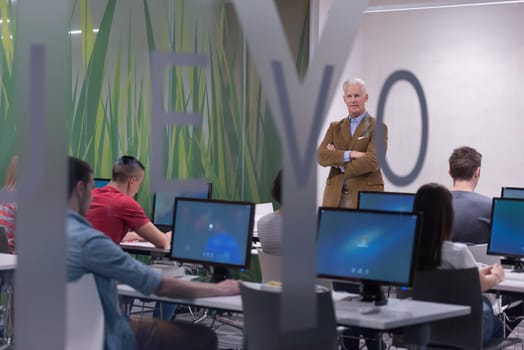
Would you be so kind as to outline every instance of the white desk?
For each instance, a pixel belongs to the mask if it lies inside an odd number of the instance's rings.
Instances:
[[[120,285],[118,287],[118,294],[124,296],[149,299],[153,300],[187,305],[197,306],[214,309],[218,309],[236,312],[242,312],[242,307],[241,300],[239,295],[234,296],[216,297],[196,298],[192,299],[182,298],[171,298],[152,295],[146,296],[127,285]]]
[[[428,302],[404,299],[389,298],[387,304],[383,306],[378,306],[379,311],[371,314],[363,314],[358,311],[358,306],[368,304],[357,301],[351,301],[350,303],[355,305],[355,310],[344,310],[336,306],[347,293],[334,292],[333,296],[337,322],[343,325],[350,326],[355,326],[379,330],[383,331],[397,328],[401,328],[423,324],[444,319],[467,315],[471,312],[470,307],[466,306]]]
[[[4,336],[5,344],[0,346],[0,350],[6,349],[10,348],[13,340],[13,317],[12,319],[13,311],[13,275],[17,265],[17,255],[6,254],[0,253],[0,271],[2,271],[5,280],[2,282],[6,285],[7,299],[6,303],[5,324],[5,332]]]
[[[162,248],[155,247],[152,243],[148,242],[140,242],[136,241],[134,242],[124,242],[120,243],[120,247],[125,251],[130,253],[135,254],[151,255],[157,257],[162,257],[169,256],[170,249]]]
[[[501,292],[523,293],[524,293],[524,282],[512,280],[504,280],[504,281],[497,285],[492,288],[493,290]]]
[[[17,260],[17,256],[16,255],[0,253],[0,270],[4,271],[7,270],[12,270],[16,269]]]
[[[491,289],[502,292],[524,293],[524,273],[514,273],[516,272],[505,271],[506,278],[500,283]],[[516,275],[516,280],[511,278]]]
[[[386,330],[419,325],[443,319],[467,315],[470,313],[470,306],[465,306],[455,305],[409,300],[389,299],[388,304],[381,306],[379,313],[367,314],[362,314],[357,311],[344,311],[337,309],[337,302],[350,294],[347,293],[333,292],[337,322],[342,325],[364,327],[379,330]],[[238,312],[242,312],[242,305],[240,296],[215,297],[188,299],[159,297],[154,295],[146,296],[126,285],[118,285],[118,291],[120,295],[177,303]],[[259,288],[260,284],[254,283],[247,283],[250,287]]]

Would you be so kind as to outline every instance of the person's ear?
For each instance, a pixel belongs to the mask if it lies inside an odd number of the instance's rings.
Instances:
[[[83,181],[78,181],[76,184],[75,189],[76,195],[80,198],[85,194],[86,188],[86,187]]]
[[[480,167],[478,167],[475,171],[474,176],[478,179],[480,176]]]
[[[136,178],[135,177],[131,177],[128,181],[127,184],[127,188],[126,190],[128,195],[130,195],[132,192],[133,185],[136,180]]]

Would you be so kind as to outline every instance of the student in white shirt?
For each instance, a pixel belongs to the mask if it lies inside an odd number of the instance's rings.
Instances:
[[[282,215],[281,208],[264,216],[257,223],[258,235],[261,245],[263,251],[268,254],[280,256],[281,250],[282,226]],[[280,170],[274,180],[271,187],[271,195],[274,201],[281,205],[281,185],[282,171]]]

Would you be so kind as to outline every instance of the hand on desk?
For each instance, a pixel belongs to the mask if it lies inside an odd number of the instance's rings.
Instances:
[[[122,240],[122,242],[129,242],[138,241],[145,242],[146,240],[144,239],[135,232],[131,231],[127,233]]]
[[[151,222],[147,222],[147,223],[136,229],[132,234],[133,234],[132,238],[139,240],[144,240],[152,243],[156,247],[164,249],[169,249],[171,241],[171,231],[166,234],[161,231],[155,226]],[[129,232],[126,236],[131,235]]]
[[[482,268],[480,271],[480,274],[486,276],[493,276],[496,280],[496,284],[497,284],[503,281],[505,277],[505,273],[503,267],[498,263],[496,263],[496,264]]]
[[[221,296],[238,295],[240,292],[239,285],[239,281],[233,280],[225,280],[215,284],[215,286],[217,289],[217,296]]]

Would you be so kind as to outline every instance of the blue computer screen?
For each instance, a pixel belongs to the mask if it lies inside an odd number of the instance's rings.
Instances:
[[[174,223],[170,256],[176,260],[215,265],[243,267],[248,267],[251,248],[251,240],[254,216],[254,204],[246,202],[206,200],[187,198],[177,198],[175,204]]]
[[[507,187],[503,187],[501,197],[504,198],[509,198],[524,199],[524,188]]]
[[[415,196],[415,194],[409,193],[383,192],[372,192],[364,191],[359,193],[358,209],[384,210],[389,211],[412,212]]]
[[[317,245],[317,272],[321,277],[367,281],[396,285],[411,285],[413,261],[418,235],[418,214],[332,208],[319,208],[319,215]]]
[[[169,226],[173,225],[173,214],[175,198],[179,197],[208,199],[211,195],[211,184],[209,183],[199,191],[189,191],[181,190],[177,192],[163,193],[158,192],[154,194],[152,222],[156,225],[160,225]]]
[[[108,178],[95,178],[94,181],[94,188],[100,188],[106,186],[110,181],[110,179]]]
[[[524,200],[520,199],[509,199],[493,198],[491,222],[491,233],[490,240],[488,244],[488,253],[498,255],[520,257],[524,257]]]

